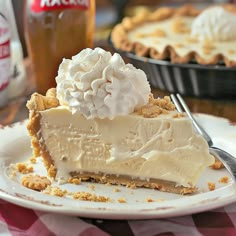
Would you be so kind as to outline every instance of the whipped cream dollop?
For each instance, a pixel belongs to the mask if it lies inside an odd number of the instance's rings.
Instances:
[[[204,40],[207,39],[219,41],[235,40],[236,38],[236,31],[235,27],[236,23],[236,14],[230,12],[224,9],[223,7],[219,6],[214,6],[216,7],[211,7],[205,10],[193,21],[191,29],[191,35],[192,37],[196,37],[200,40]]]
[[[72,59],[63,59],[63,60],[59,67],[58,76],[56,77],[57,87],[57,96],[61,105],[68,106],[72,113],[82,113],[87,119],[100,118],[107,118],[112,119],[117,116],[122,115],[127,115],[135,111],[135,109],[148,103],[149,97],[151,90],[145,74],[142,70],[136,69],[133,65],[125,63],[119,54],[115,53],[114,55],[100,48],[90,49],[88,48],[83,50],[78,54],[72,57]]]

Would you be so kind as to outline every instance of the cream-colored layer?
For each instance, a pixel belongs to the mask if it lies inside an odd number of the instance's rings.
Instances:
[[[112,120],[106,119],[94,119],[88,120],[79,114],[71,115],[70,111],[63,107],[59,107],[46,110],[41,112],[41,130],[43,138],[46,141],[48,150],[51,155],[58,170],[57,175],[58,179],[68,178],[70,171],[89,172],[98,172],[121,175],[127,175],[143,179],[156,178],[166,180],[173,181],[184,186],[195,185],[202,171],[208,166],[213,163],[213,157],[208,154],[208,146],[204,140],[193,132],[191,122],[186,118],[172,118],[172,115],[161,115],[156,118],[145,118],[134,114],[126,116],[119,116]]]
[[[198,53],[201,57],[207,60],[213,57],[212,56],[220,53],[225,55],[228,59],[236,60],[236,49],[235,51],[236,40],[226,41],[213,41],[214,50],[208,51],[208,53],[204,53],[204,48],[203,46],[204,42],[200,40],[196,42],[190,42],[189,37],[190,39],[190,32],[182,33],[176,33],[172,30],[174,21],[172,17],[171,19],[165,20],[158,22],[149,22],[142,25],[132,30],[128,34],[128,39],[132,42],[139,42],[148,47],[154,48],[159,52],[163,52],[166,47],[170,45],[174,48],[178,55],[182,57],[187,55],[190,51],[194,51]],[[191,31],[192,21],[193,23],[194,18],[190,17],[181,17],[181,18],[185,24],[185,27]],[[162,30],[166,33],[165,37],[152,36],[150,35],[158,29]],[[139,37],[144,34],[149,34],[149,37]]]

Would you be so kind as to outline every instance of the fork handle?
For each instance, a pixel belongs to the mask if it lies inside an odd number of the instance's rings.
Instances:
[[[236,158],[232,156],[232,155],[225,151],[219,148],[215,147],[210,147],[210,153],[217,157],[225,166],[226,168],[230,173],[235,183],[236,179]]]

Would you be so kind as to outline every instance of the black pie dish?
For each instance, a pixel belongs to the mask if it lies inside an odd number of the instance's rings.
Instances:
[[[215,65],[202,65],[194,63],[180,64],[176,64],[172,63],[168,60],[158,60],[150,58],[138,56],[131,52],[126,52],[116,49],[113,45],[109,37],[108,41],[114,51],[119,53],[125,60],[133,64],[137,68],[142,69],[146,74],[151,86],[171,93],[179,93],[186,96],[202,97],[217,98],[236,98],[236,67],[227,67],[223,64]]]

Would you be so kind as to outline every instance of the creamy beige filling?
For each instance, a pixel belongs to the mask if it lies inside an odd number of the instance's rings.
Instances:
[[[179,17],[177,18],[172,18],[165,20],[157,22],[151,22],[145,23],[134,29],[128,32],[128,39],[132,42],[139,42],[148,47],[151,47],[162,53],[167,46],[170,45],[174,48],[177,54],[182,57],[186,56],[189,52],[194,51],[198,53],[198,55],[206,60],[210,60],[214,55],[220,54],[224,54],[225,57],[232,60],[236,60],[236,51],[235,47],[236,43],[236,40],[226,41],[214,41],[210,42],[199,40],[194,39],[190,37],[191,28],[194,17]],[[180,32],[176,33],[174,29],[176,24],[179,19],[180,25],[183,23],[185,25],[179,26],[181,31],[181,27],[187,31],[185,32]],[[164,32],[164,35],[159,32]]]
[[[57,174],[57,179],[67,179],[69,173],[74,171],[81,172],[86,172],[103,173],[119,175],[127,175],[147,180],[150,178],[172,181],[184,186],[190,186],[195,185],[202,171],[208,166],[214,162],[213,157],[209,155],[207,143],[202,138],[193,132],[191,122],[186,118],[173,118],[173,113],[166,115],[161,115],[155,118],[145,118],[136,114],[124,116],[119,116],[112,120],[106,119],[94,119],[88,120],[80,114],[73,114],[64,107],[59,107],[46,110],[40,112],[41,116],[41,133],[50,154],[58,171]]]

